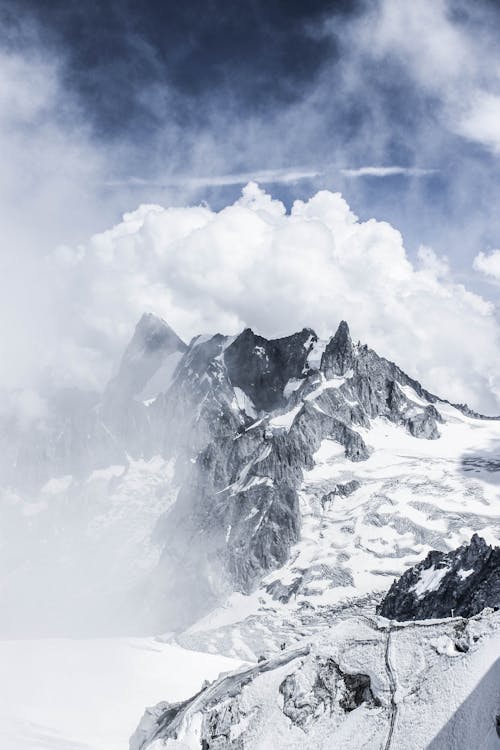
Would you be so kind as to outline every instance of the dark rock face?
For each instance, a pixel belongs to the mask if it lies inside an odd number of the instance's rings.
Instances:
[[[259,411],[270,411],[284,405],[285,401],[283,390],[288,380],[303,378],[308,355],[318,338],[312,329],[304,329],[300,332],[281,339],[269,340],[254,334],[250,329],[246,329],[226,350],[224,358],[230,382],[234,386],[240,387],[251,399]]]
[[[300,671],[294,672],[286,677],[279,687],[279,691],[283,696],[283,713],[289,718],[292,723],[304,728],[310,720],[321,713],[332,713],[338,705],[344,712],[348,713],[364,703],[375,706],[375,700],[370,687],[371,683],[369,676],[364,674],[345,674],[332,658],[326,659],[317,659],[314,668],[314,680],[309,690],[304,689],[304,680]]]
[[[240,711],[238,701],[233,699],[219,707],[213,709],[204,716],[202,724],[202,735],[201,746],[202,750],[244,750],[242,738],[232,738],[232,728],[240,723],[244,716]]]
[[[353,344],[351,339],[348,324],[342,320],[334,337],[328,343],[322,356],[320,369],[324,372],[326,378],[342,376],[353,366],[355,356]]]
[[[498,608],[500,604],[500,548],[488,546],[482,538],[475,533],[470,542],[449,553],[433,551],[422,562],[405,572],[401,578],[393,583],[389,591],[377,609],[378,613],[388,618],[401,621],[417,619],[431,619],[455,616],[470,617],[487,607]]]

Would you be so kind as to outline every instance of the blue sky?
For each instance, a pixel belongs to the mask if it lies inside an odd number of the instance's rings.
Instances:
[[[361,217],[387,218],[402,230],[411,250],[423,241],[452,256],[463,273],[475,252],[499,245],[500,222],[493,197],[498,187],[498,143],[492,144],[481,130],[480,120],[466,131],[458,125],[462,106],[480,90],[496,93],[500,10],[494,3],[422,2],[416,10],[404,3],[386,2],[241,2],[90,2],[17,0],[4,8],[4,41],[11,50],[36,51],[59,65],[62,93],[80,113],[97,147],[109,149],[108,177],[114,197],[121,187],[123,208],[129,208],[130,201],[182,200],[188,190],[168,187],[168,179],[294,169],[322,174],[277,191],[286,202],[324,187],[341,191]],[[341,170],[368,166],[397,166],[430,171],[419,176],[347,177]],[[222,189],[205,185],[189,192],[218,206],[237,196],[237,185]]]
[[[82,120],[97,150],[107,152],[106,176],[97,188],[112,214],[139,202],[206,200],[216,208],[237,197],[239,186],[209,186],[211,177],[293,171],[320,174],[289,185],[278,182],[274,192],[288,203],[322,188],[340,190],[360,216],[389,220],[403,232],[410,252],[423,242],[452,257],[458,273],[469,275],[473,255],[500,245],[500,221],[494,196],[498,190],[498,142],[484,133],[484,124],[462,110],[477,107],[477,93],[498,94],[500,7],[485,0],[471,4],[455,0],[408,4],[385,0],[374,2],[308,2],[251,0],[241,3],[193,0],[185,3],[153,1],[90,2],[19,0],[3,5],[3,48],[41,57],[57,64],[64,107]],[[387,176],[350,176],[343,171],[364,167],[403,167],[411,171]],[[197,189],[181,178],[204,177],[206,183]]]

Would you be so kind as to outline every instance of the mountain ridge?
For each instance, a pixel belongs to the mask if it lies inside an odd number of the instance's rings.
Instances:
[[[31,432],[23,443],[10,482],[20,499],[9,523],[23,525],[35,507],[48,506],[31,524],[44,523],[71,529],[84,557],[99,543],[93,514],[107,527],[109,514],[119,514],[121,533],[131,536],[128,527],[136,523],[141,535],[130,546],[119,544],[123,570],[110,565],[110,575],[127,576],[134,585],[120,582],[120,591],[133,589],[124,622],[136,619],[146,631],[183,627],[237,591],[247,595],[263,586],[286,598],[327,585],[344,597],[356,590],[363,567],[361,549],[368,560],[381,555],[387,562],[385,575],[398,574],[428,545],[444,544],[433,529],[435,509],[428,497],[421,498],[409,473],[402,476],[411,502],[394,500],[396,488],[377,467],[381,459],[412,462],[423,470],[430,457],[451,450],[450,440],[458,436],[457,450],[467,455],[466,472],[487,471],[489,463],[474,463],[473,425],[482,425],[482,434],[496,436],[496,421],[479,419],[433,395],[400,368],[365,345],[352,342],[347,322],[342,321],[329,341],[320,341],[312,328],[270,341],[246,329],[237,336],[197,336],[186,346],[163,320],[145,315],[122,359],[121,374],[87,410],[57,412],[53,423]],[[311,523],[320,535],[335,531],[330,549],[320,554],[321,546],[302,567],[293,561],[304,543]],[[378,524],[392,535],[397,555],[376,547],[370,535]],[[479,495],[473,514],[465,515],[470,532],[482,530],[485,516]],[[162,384],[154,380],[170,358],[178,358]],[[462,509],[451,505],[445,522],[452,530]],[[430,519],[420,524],[411,503],[429,509]],[[71,519],[71,508],[88,508],[88,520]],[[49,529],[55,564],[62,541]],[[459,504],[466,485],[455,474],[447,481],[457,483]],[[144,383],[156,382],[157,393],[143,398]],[[347,534],[359,507],[359,531]],[[363,576],[375,585],[374,561]],[[144,346],[144,334],[152,333],[152,346]],[[387,513],[387,496],[398,511]],[[344,486],[353,488],[348,494],[333,489]],[[140,571],[134,560],[148,559]],[[104,531],[101,554],[106,558]],[[339,543],[347,552],[334,551]],[[400,445],[407,453],[399,457]]]

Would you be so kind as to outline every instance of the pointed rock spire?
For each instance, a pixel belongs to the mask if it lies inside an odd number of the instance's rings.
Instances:
[[[185,344],[168,324],[161,318],[151,313],[144,313],[135,327],[134,333],[122,357],[118,372],[108,386],[107,390],[116,393],[131,395],[140,393],[169,355],[176,353],[184,353],[187,348]]]
[[[354,360],[354,349],[347,322],[342,320],[334,336],[328,343],[322,356],[320,369],[323,371],[327,379],[338,376],[342,376],[352,367]]]
[[[150,354],[158,350],[167,351],[185,351],[187,347],[165,320],[151,313],[144,313],[141,317],[137,324],[132,338],[124,354],[124,359],[139,354]]]

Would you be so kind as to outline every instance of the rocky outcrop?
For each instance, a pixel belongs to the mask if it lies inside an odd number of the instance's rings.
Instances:
[[[284,405],[286,400],[283,392],[286,385],[291,379],[302,379],[310,351],[317,340],[316,334],[310,329],[304,329],[300,332],[284,338],[269,340],[255,334],[249,329],[245,329],[225,351],[224,360],[230,383],[242,389],[252,401],[258,411],[271,411]]]
[[[279,687],[279,691],[283,696],[283,713],[289,718],[291,722],[303,728],[313,719],[322,714],[332,714],[340,709],[347,713],[365,703],[370,707],[378,704],[372,693],[370,677],[365,674],[345,674],[332,658],[317,658],[314,662],[287,676]]]
[[[470,542],[449,553],[433,551],[420,563],[405,572],[403,576],[393,583],[389,591],[377,609],[378,613],[388,618],[401,621],[433,619],[454,616],[470,617],[480,612],[487,607],[500,608],[500,547],[491,548],[479,535],[474,534]]]
[[[354,493],[356,490],[360,488],[361,484],[358,480],[350,480],[349,482],[337,484],[332,490],[322,496],[320,502],[322,507],[324,508],[330,505],[337,497],[343,498],[347,497]]]
[[[308,655],[310,650],[309,646],[304,646],[269,659],[262,659],[254,666],[221,676],[212,683],[207,685],[196,695],[183,703],[173,704],[163,702],[154,707],[147,709],[131,739],[129,746],[130,750],[146,750],[155,740],[183,739],[193,720],[201,725],[201,730],[198,734],[200,748],[231,748],[237,750],[245,746],[241,743],[243,734],[248,728],[252,712],[241,707],[240,703],[246,687],[250,685],[263,674],[275,671]]]
[[[351,339],[348,324],[342,320],[334,336],[328,343],[322,356],[320,369],[324,373],[326,378],[331,378],[345,375],[353,366],[355,359],[354,347]]]

